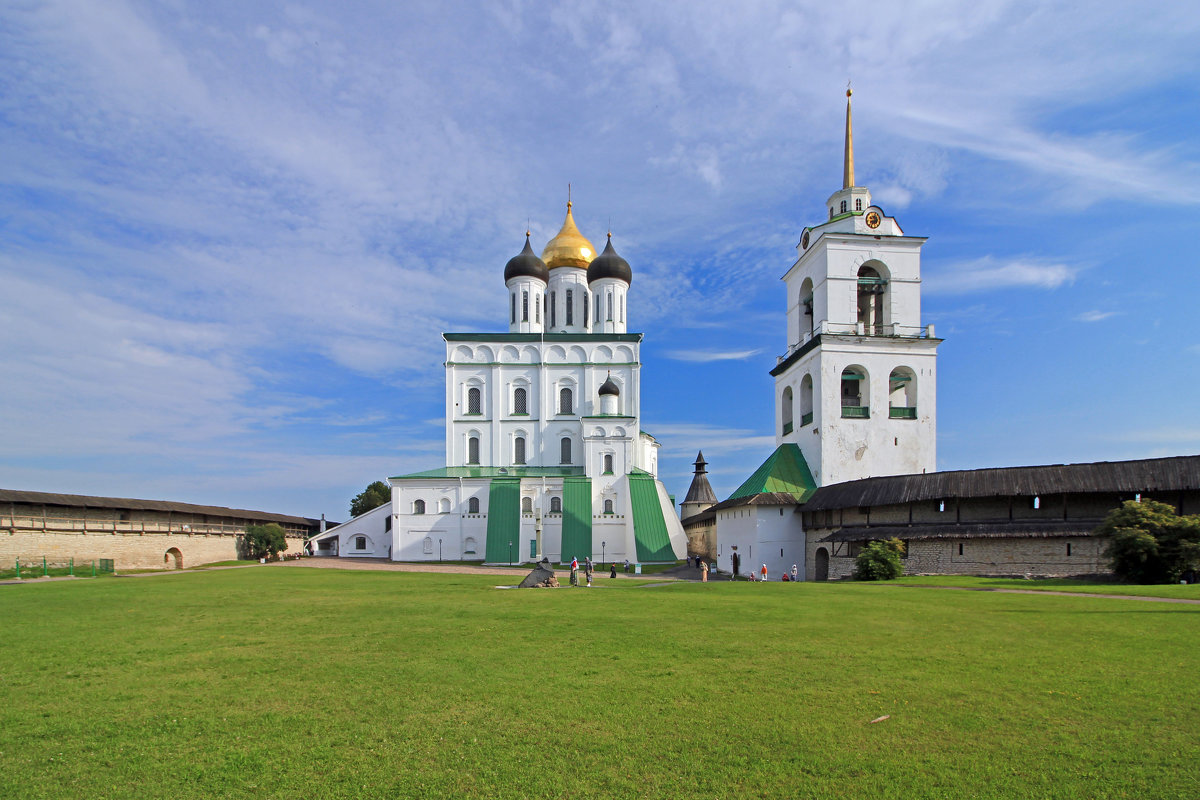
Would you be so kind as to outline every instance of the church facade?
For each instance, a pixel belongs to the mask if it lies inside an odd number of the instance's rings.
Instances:
[[[671,500],[657,477],[659,444],[641,429],[641,334],[628,332],[626,300],[633,277],[629,263],[616,253],[610,238],[600,255],[577,228],[569,202],[563,226],[538,257],[527,234],[524,249],[505,265],[507,333],[446,333],[446,461],[444,467],[390,478],[392,503],[329,531],[317,544],[317,553],[382,557],[403,561],[473,560],[488,563],[520,563],[545,556],[562,563],[589,557],[596,561],[671,562],[686,555],[686,540]]]

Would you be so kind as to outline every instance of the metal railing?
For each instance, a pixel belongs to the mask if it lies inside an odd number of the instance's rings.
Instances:
[[[28,579],[46,577],[94,577],[104,574],[111,574],[115,572],[114,559],[93,559],[76,563],[74,558],[70,557],[65,561],[51,561],[45,555],[35,558],[26,558],[18,557],[14,560],[12,569],[0,568],[0,579]]]
[[[910,419],[915,420],[917,417],[917,407],[899,407],[893,406],[889,408],[889,418],[894,419]]]
[[[802,414],[801,419],[801,427],[807,426],[813,422],[814,416],[813,411],[808,413]]]
[[[857,418],[864,419],[869,418],[869,407],[865,406],[851,406],[843,405],[841,416],[844,418]]]

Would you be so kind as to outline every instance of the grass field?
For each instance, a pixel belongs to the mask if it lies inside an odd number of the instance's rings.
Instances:
[[[1199,607],[1133,600],[947,591],[859,584],[682,584],[650,588],[625,579],[593,589],[497,590],[482,576],[266,567],[149,577],[0,587],[3,646],[0,650],[0,797],[500,797],[1150,798],[1200,796]]]

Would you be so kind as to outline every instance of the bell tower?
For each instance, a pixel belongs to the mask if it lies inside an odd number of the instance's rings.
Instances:
[[[896,220],[872,202],[869,188],[856,185],[853,148],[851,94],[847,89],[843,184],[826,202],[828,219],[802,231],[797,260],[783,277],[787,293],[787,348],[775,367],[776,444],[793,443],[799,447],[819,486],[873,476],[927,472],[936,469],[936,352],[939,344],[932,327],[920,324],[920,253],[926,238],[906,235]]]

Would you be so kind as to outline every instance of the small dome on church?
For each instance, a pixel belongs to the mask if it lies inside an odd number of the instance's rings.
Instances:
[[[599,387],[598,394],[602,396],[610,395],[615,396],[620,396],[619,388],[610,376],[609,376],[603,384]]]
[[[522,251],[507,262],[504,272],[504,278],[506,282],[512,278],[526,276],[536,278],[544,282],[549,280],[549,271],[545,263],[532,250],[530,242],[530,234],[527,232],[525,245]]]
[[[617,254],[611,243],[611,233],[609,235],[605,250],[591,262],[588,268],[587,278],[589,283],[605,278],[617,278],[628,284],[632,282],[632,272],[629,263]]]
[[[547,244],[542,254],[542,259],[548,268],[573,267],[586,269],[595,256],[594,245],[580,233],[574,221],[569,200],[565,221],[561,229]]]

